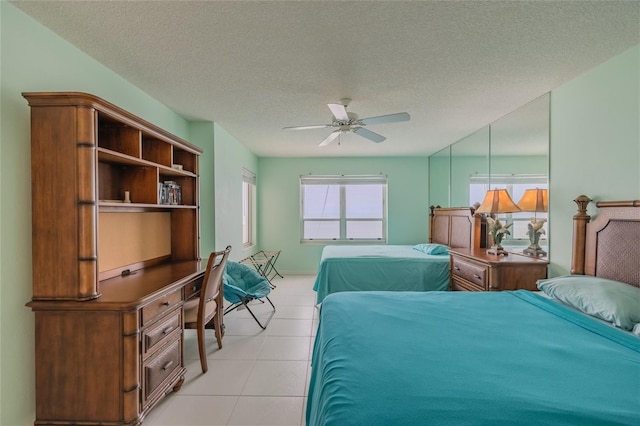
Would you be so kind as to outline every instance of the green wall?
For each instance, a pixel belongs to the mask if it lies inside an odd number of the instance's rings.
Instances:
[[[428,225],[428,158],[420,157],[367,158],[260,158],[258,162],[258,203],[260,215],[258,225],[260,246],[264,249],[278,249],[282,251],[278,262],[279,270],[289,272],[316,273],[323,245],[300,245],[300,210],[299,179],[300,175],[313,174],[333,174],[356,175],[381,173],[388,176],[388,229],[387,240],[388,244],[413,244],[426,241]]]
[[[248,256],[257,250],[257,246],[244,250],[242,240],[242,186],[243,178],[242,169],[245,168],[257,174],[257,192],[260,191],[261,176],[258,175],[258,158],[248,150],[236,139],[216,123],[214,127],[215,135],[215,158],[214,162],[215,172],[215,185],[203,186],[202,191],[207,191],[212,194],[215,192],[215,247],[219,250],[231,244],[232,248],[230,259],[236,261]],[[201,216],[201,222],[214,220],[213,215],[208,217]]]
[[[529,155],[527,156],[491,156],[491,175],[498,175],[521,174],[546,175],[548,172],[548,157],[544,155]]]
[[[572,200],[582,193],[595,200],[625,200],[640,199],[640,44],[556,89],[551,92],[550,149],[550,248],[551,258],[550,275],[563,274],[569,272],[571,259],[572,218],[576,211],[576,205]],[[592,204],[589,212],[596,212]]]
[[[472,157],[454,156],[452,160],[451,206],[465,206],[473,204],[470,199],[469,191],[470,177],[477,174],[489,175],[489,162],[488,157]],[[490,161],[491,175],[507,175],[516,174],[525,175],[529,174],[546,175],[548,160],[546,156],[535,156],[492,156]],[[472,201],[482,203],[482,199]]]
[[[442,207],[449,207],[452,205],[450,200],[451,192],[451,165],[450,146],[447,146],[445,149],[429,157],[429,201],[430,205]]]
[[[212,149],[215,139],[214,122],[194,122],[190,124],[189,133],[190,141],[196,141],[199,146],[204,148],[199,160],[199,167],[200,185],[199,189],[200,195],[200,257],[208,257],[208,253],[218,248],[215,243],[215,230],[214,221],[210,219],[215,215],[215,202],[212,189],[215,181],[214,174],[214,149]]]

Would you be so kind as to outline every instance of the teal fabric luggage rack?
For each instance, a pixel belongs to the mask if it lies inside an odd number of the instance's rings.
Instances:
[[[265,329],[275,312],[275,307],[268,296],[271,290],[271,284],[265,277],[252,268],[242,263],[228,261],[225,270],[223,277],[223,298],[231,304],[224,311],[224,315],[237,309],[246,308],[253,318],[262,329]],[[264,303],[263,298],[267,300],[273,309],[264,326],[260,321],[248,305],[255,300]]]

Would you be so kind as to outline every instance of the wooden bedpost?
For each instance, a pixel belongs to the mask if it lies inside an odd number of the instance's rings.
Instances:
[[[586,233],[587,224],[589,223],[590,217],[587,213],[587,209],[588,205],[592,200],[588,197],[584,195],[579,195],[574,201],[578,207],[578,212],[573,217],[573,240],[572,251],[571,274],[585,274],[585,255]]]
[[[428,208],[430,209],[429,218],[429,225],[428,242],[431,243],[433,242],[433,238],[434,220],[435,214],[434,210],[440,206],[436,206],[432,205]]]

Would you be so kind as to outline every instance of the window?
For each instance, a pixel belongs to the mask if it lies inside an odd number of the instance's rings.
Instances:
[[[387,181],[386,176],[377,175],[373,176],[300,176],[301,203],[302,241],[324,243],[329,241],[333,243],[338,241],[362,243],[368,241],[380,243],[386,241],[386,203]]]
[[[255,174],[247,169],[243,169],[242,200],[242,214],[243,236],[243,247],[248,247],[254,245],[254,206],[256,178]]]
[[[482,201],[487,190],[490,189],[506,189],[509,194],[515,203],[519,201],[526,190],[535,188],[544,189],[548,189],[547,177],[543,175],[491,175],[489,184],[489,177],[477,175],[470,178],[470,201],[471,205],[479,200]],[[499,219],[505,219],[509,223],[514,222],[510,230],[511,234],[506,236],[503,240],[503,245],[529,245],[528,228],[528,224],[530,220],[534,216],[533,212],[516,212],[518,213],[500,214]],[[547,212],[539,212],[535,214],[536,219],[549,217]],[[541,246],[547,243],[542,241],[546,239],[546,233],[541,236]]]

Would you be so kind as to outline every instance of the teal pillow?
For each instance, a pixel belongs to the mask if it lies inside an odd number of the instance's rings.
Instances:
[[[447,246],[439,244],[423,243],[425,244],[419,244],[414,246],[413,249],[421,252],[426,254],[435,255],[449,254],[449,249]]]
[[[575,308],[587,314],[609,322],[620,328],[627,330],[632,330],[636,324],[640,322],[640,289],[625,283],[586,275],[567,275],[558,277],[536,281],[538,288],[546,294],[559,301]]]

